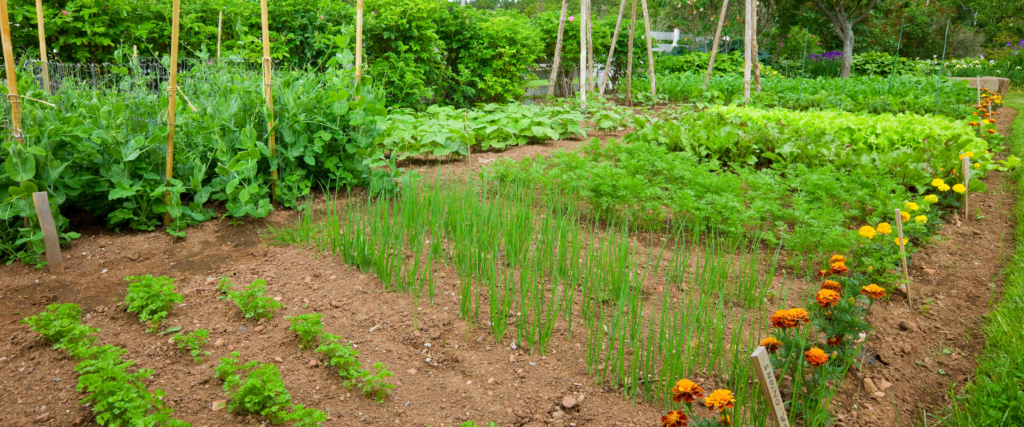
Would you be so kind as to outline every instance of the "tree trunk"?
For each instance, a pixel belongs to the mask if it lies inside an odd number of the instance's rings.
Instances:
[[[712,49],[710,57],[705,86],[706,91],[709,87],[710,79],[713,72],[715,59],[718,51],[718,47],[720,43],[723,24],[725,19],[729,0],[723,0],[723,3],[714,39],[714,43]]]
[[[553,96],[555,93],[557,75],[561,65],[560,62],[560,58],[562,47],[568,4],[568,0],[563,0],[562,5],[559,26],[551,72],[549,78],[549,96]]]
[[[854,38],[854,34],[852,30],[852,24],[848,23],[844,29],[846,36],[843,40],[842,75],[845,78],[849,78],[851,70],[853,56]]]

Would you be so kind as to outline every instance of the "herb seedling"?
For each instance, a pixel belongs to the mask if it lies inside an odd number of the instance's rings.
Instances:
[[[183,302],[183,297],[175,292],[174,279],[165,276],[155,277],[148,275],[144,276],[129,276],[124,280],[129,281],[128,288],[124,303],[128,312],[137,313],[140,321],[149,324],[152,328],[147,328],[147,332],[154,331],[158,325],[166,319],[168,312],[174,304]]]
[[[311,349],[319,341],[323,332],[322,315],[318,313],[308,313],[296,316],[286,317],[290,322],[289,330],[296,332],[300,339],[300,348],[305,349]]]
[[[227,294],[229,293],[234,284],[230,280],[228,276],[224,276],[219,278],[218,282],[215,288],[219,292],[224,295],[219,296],[218,299],[224,300],[229,298]]]
[[[266,281],[258,279],[246,286],[244,291],[240,292],[228,290],[227,294],[229,299],[234,300],[242,312],[245,318],[264,318],[268,319],[272,318],[275,310],[284,306],[282,304],[269,297],[262,296],[265,294]]]
[[[183,334],[176,334],[171,338],[177,345],[180,350],[184,351],[187,347],[191,355],[196,363],[201,362],[204,355],[207,356],[213,353],[206,351],[202,351],[201,348],[208,340],[208,329],[199,329],[194,332],[182,335]]]

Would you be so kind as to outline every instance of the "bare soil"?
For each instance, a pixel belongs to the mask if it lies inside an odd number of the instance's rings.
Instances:
[[[440,276],[435,305],[416,308],[407,296],[386,292],[376,276],[355,270],[328,256],[292,246],[268,246],[259,230],[292,222],[297,214],[279,209],[263,220],[250,220],[238,226],[213,221],[189,229],[187,239],[176,239],[162,232],[117,234],[99,225],[82,230],[83,237],[64,250],[66,274],[60,278],[18,263],[0,268],[0,391],[0,426],[46,425],[50,426],[93,425],[91,409],[76,405],[83,395],[75,391],[74,361],[52,349],[18,320],[41,311],[47,304],[75,302],[83,307],[85,323],[100,328],[99,341],[123,346],[137,367],[155,370],[147,385],[167,391],[165,399],[177,417],[198,426],[260,425],[261,420],[228,413],[211,405],[224,399],[220,381],[213,378],[212,367],[231,351],[241,351],[243,359],[276,364],[295,402],[328,411],[328,426],[385,425],[453,425],[469,420],[493,421],[503,426],[650,426],[660,421],[661,406],[626,400],[619,392],[595,385],[582,362],[585,336],[578,334],[567,340],[564,326],[558,326],[548,355],[540,357],[495,341],[487,329],[458,320],[457,275]],[[1001,270],[1013,249],[1008,213],[1014,202],[1008,183],[998,171],[985,179],[990,193],[971,195],[971,206],[978,209],[978,218],[947,218],[939,239],[914,257],[911,268],[913,305],[900,296],[874,306],[869,320],[876,327],[862,370],[852,371],[833,407],[839,425],[852,426],[896,425],[897,413],[900,423],[940,412],[952,383],[959,389],[972,373],[984,343],[982,320],[1002,288]],[[393,394],[383,405],[345,389],[334,371],[317,363],[317,353],[300,348],[284,317],[313,311],[324,314],[325,330],[355,342],[366,367],[379,360],[395,373]],[[164,325],[210,329],[210,355],[198,364],[167,341],[171,337],[144,333],[146,327],[116,305],[124,299],[126,275],[167,275],[175,278],[185,304],[175,308]],[[287,306],[265,324],[244,320],[233,303],[218,300],[211,278],[229,275],[238,287],[258,278],[268,280],[268,295],[280,298]],[[411,159],[403,167],[468,177],[498,158],[516,159],[579,146],[581,139],[515,147],[503,152],[474,152],[469,160]],[[1015,112],[1005,107],[996,116],[1004,136]],[[876,387],[893,384],[876,395],[864,388],[864,378],[871,378]],[[578,403],[569,409],[561,405],[567,396]],[[419,322],[417,331],[412,326],[414,312]],[[592,135],[604,139],[621,135]]]

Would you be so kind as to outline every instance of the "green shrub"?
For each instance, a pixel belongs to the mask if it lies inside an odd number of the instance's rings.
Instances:
[[[129,282],[124,304],[129,312],[138,314],[139,320],[151,325],[146,331],[155,330],[158,325],[166,319],[168,312],[174,305],[183,301],[183,297],[175,292],[174,279],[165,276],[155,277],[147,275],[145,276],[129,276],[124,279]]]
[[[273,317],[274,311],[284,306],[280,302],[276,301],[272,298],[264,296],[266,284],[265,280],[257,279],[245,287],[245,291],[240,292],[228,290],[228,298],[234,301],[247,319],[254,318],[264,318],[269,319]]]

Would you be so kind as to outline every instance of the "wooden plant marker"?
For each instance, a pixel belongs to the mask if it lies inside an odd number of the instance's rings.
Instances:
[[[44,234],[44,240],[47,262],[50,268],[51,273],[57,275],[64,275],[64,270],[58,236],[51,210],[49,204],[47,192],[35,192],[33,195],[34,206],[38,217],[41,229]]]
[[[166,154],[166,171],[165,179],[170,180],[173,176],[174,152],[174,138],[176,110],[178,50],[179,30],[180,0],[173,0],[172,21],[171,54],[168,90],[168,108],[167,112],[168,122],[168,138]],[[163,222],[165,226],[169,226],[171,223],[169,212],[164,212]],[[165,205],[170,205],[170,192],[165,192]]]
[[[964,218],[965,222],[967,222],[969,209],[968,210],[969,178],[970,172],[971,161],[970,157],[964,157],[962,160],[962,168],[964,191]]]
[[[790,425],[784,405],[783,399],[776,380],[767,350],[764,346],[758,346],[751,356],[760,386],[765,398],[768,402],[776,427],[789,427]]]
[[[895,221],[897,226],[898,240],[902,261],[902,268],[905,280],[906,291],[908,303],[909,306],[911,303],[910,289],[909,284],[910,284],[906,257],[904,236],[902,226],[902,216],[900,209],[895,209]]]

